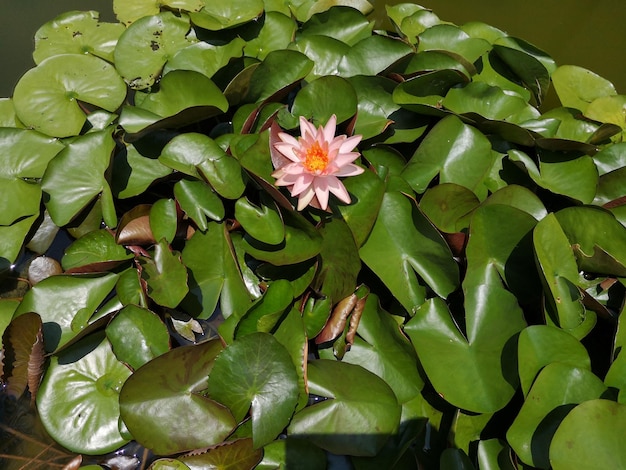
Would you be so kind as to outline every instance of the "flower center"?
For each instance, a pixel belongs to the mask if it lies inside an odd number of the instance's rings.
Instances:
[[[304,167],[310,172],[318,174],[322,172],[327,168],[329,161],[327,152],[322,149],[317,141],[306,150],[305,159],[303,163]]]

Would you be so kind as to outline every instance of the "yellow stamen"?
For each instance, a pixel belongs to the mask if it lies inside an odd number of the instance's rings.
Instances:
[[[306,150],[305,160],[303,163],[304,167],[310,172],[315,173],[320,173],[324,171],[327,167],[329,162],[327,152],[322,149],[317,141]]]

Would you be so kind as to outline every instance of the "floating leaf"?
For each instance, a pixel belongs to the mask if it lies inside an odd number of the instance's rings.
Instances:
[[[131,376],[122,389],[119,398],[121,417],[135,439],[144,446],[151,449],[158,454],[166,455],[211,446],[222,442],[234,428],[236,423],[229,410],[222,405],[208,398],[201,393],[206,389],[206,380],[214,365],[216,356],[223,350],[220,341],[216,340],[196,345],[176,348],[148,362]],[[181,416],[185,416],[185,426],[180,426]]]
[[[190,295],[184,300],[187,310],[205,319],[212,316],[219,302],[221,312],[225,319],[234,313],[239,317],[250,307],[250,297],[243,280],[234,255],[225,226],[214,222],[209,222],[206,234],[198,230],[187,243],[182,253],[183,262],[189,270],[190,282],[189,280]],[[204,262],[209,257],[213,259],[211,263]]]
[[[99,22],[99,13],[95,11],[75,11],[62,14],[40,27],[35,34],[35,50],[32,55],[36,65],[51,56],[62,54],[84,54],[89,53],[111,62],[113,61],[113,54],[118,38],[124,32],[124,27],[120,24]]]
[[[195,452],[179,457],[179,460],[192,470],[219,469],[224,470],[253,470],[263,457],[263,451],[260,449],[255,449],[251,439],[240,439],[238,440],[230,441],[212,448],[205,452]]]
[[[412,200],[399,193],[386,193],[379,211],[377,220],[368,239],[359,251],[361,259],[377,274],[409,313],[413,315],[416,310],[425,301],[425,288],[421,282],[425,283],[441,296],[446,297],[458,287],[458,268],[449,250],[442,237],[424,216]]]
[[[105,130],[86,134],[75,139],[64,148],[55,159],[49,164],[42,181],[42,189],[49,196],[46,201],[46,206],[52,219],[57,226],[64,226],[71,221],[96,198],[100,197],[104,221],[111,227],[116,227],[117,221],[112,194],[105,173],[111,164],[111,154],[116,145],[111,135],[115,128],[111,127]]]
[[[523,394],[527,395],[538,373],[549,364],[557,362],[581,369],[591,370],[590,358],[584,346],[570,334],[558,328],[547,325],[533,325],[524,329],[519,336],[518,348],[519,356],[526,358],[519,365],[519,373]]]
[[[237,339],[218,357],[209,377],[209,396],[229,407],[237,421],[241,421],[249,411],[251,416],[253,446],[257,448],[264,446],[276,438],[289,422],[295,408],[298,396],[298,378],[291,357],[285,348],[268,333],[253,333]]]
[[[212,220],[219,221],[223,219],[225,215],[225,209],[222,201],[212,189],[211,187],[202,181],[196,180],[183,179],[175,184],[174,189],[174,194],[178,203],[183,211],[198,225],[199,229],[205,231],[208,227],[207,218]]]
[[[400,407],[391,388],[379,377],[357,365],[327,360],[309,361],[308,370],[308,379],[309,393],[327,398],[294,414],[288,429],[288,434],[293,437],[305,438],[326,450],[336,454],[371,456],[376,454],[399,424],[400,416]]]
[[[131,88],[141,90],[151,86],[159,77],[163,67],[169,58],[174,56],[177,51],[186,47],[196,41],[187,37],[190,27],[189,18],[185,16],[177,17],[171,12],[164,12],[150,16],[145,16],[132,23],[120,37],[114,52],[114,56],[116,67],[120,74],[128,83]]]
[[[64,270],[76,270],[83,267],[82,272],[91,271],[103,271],[122,262],[133,258],[133,254],[115,242],[114,236],[106,230],[98,230],[89,233],[72,243],[66,250],[62,260],[62,265]]]
[[[118,426],[120,415],[118,395],[122,386],[132,372],[117,360],[111,349],[109,342],[100,335],[94,335],[78,343],[58,356],[52,356],[48,370],[41,385],[37,398],[37,406],[39,415],[46,430],[58,442],[73,452],[87,454],[102,454],[111,452],[128,442],[120,433]],[[71,395],[65,392],[72,390]]]
[[[208,0],[203,0],[204,6],[198,13],[191,13],[190,16],[194,24],[202,28],[215,31],[233,27],[247,22],[256,18],[262,14],[264,8],[264,4],[262,0],[228,0],[218,3]]]
[[[573,65],[562,65],[553,72],[551,78],[556,92],[563,106],[574,108],[578,109],[584,113],[588,105],[596,99],[605,96],[615,95],[616,91],[612,83],[589,70]]]
[[[618,437],[625,431],[624,426],[626,414],[626,406],[605,399],[597,399],[584,402],[572,410],[564,419],[554,435],[550,449],[550,462],[554,470],[565,470],[573,468],[620,468],[626,465],[626,452]]]
[[[180,254],[176,252],[171,251],[166,241],[162,239],[154,247],[153,259],[141,258],[140,261],[142,265],[142,278],[147,284],[147,295],[160,305],[173,308],[177,306],[186,295],[188,291],[187,282],[187,271],[181,260]]]
[[[107,326],[106,333],[115,354],[118,359],[136,369],[158,356],[168,351],[170,342],[168,330],[163,322],[151,311],[132,305],[126,305]]]
[[[121,105],[126,96],[126,86],[114,67],[103,60],[91,55],[63,54],[50,57],[43,61],[36,67],[25,73],[15,87],[13,98],[17,116],[27,126],[48,135],[59,137],[78,135],[86,121],[86,116],[78,101],[89,103],[97,107],[113,112]]]
[[[578,267],[569,242],[554,214],[550,214],[537,225],[533,235],[535,251],[543,281],[546,288],[546,299],[545,308],[551,322],[569,332],[579,339],[585,336],[591,329],[595,323],[596,318],[594,313],[586,310],[582,303],[582,296],[576,284],[578,280]]]
[[[450,116],[441,120],[428,134],[409,161],[402,175],[416,192],[420,193],[424,192],[431,180],[439,173],[441,183],[455,183],[470,189],[480,198],[485,194],[482,183],[493,164],[493,156],[490,142],[483,134],[472,127],[465,124],[456,116]],[[463,164],[459,162],[468,160],[472,164]]]
[[[162,5],[169,7],[174,10],[183,11],[199,11],[203,6],[203,0],[136,0],[132,2],[128,2],[124,0],[113,0],[113,9],[118,20],[122,23],[129,25],[133,22],[143,17],[158,14]]]
[[[171,244],[177,232],[178,222],[178,217],[176,203],[173,199],[158,199],[151,207],[149,216],[150,228],[156,240],[164,239]]]
[[[54,276],[43,280],[26,293],[15,314],[16,316],[29,312],[34,312],[40,314],[43,324],[43,331],[46,352],[55,351],[66,344],[88,326],[89,319],[110,293],[119,277],[115,274],[108,274],[100,277],[61,276]],[[77,323],[76,317],[84,317],[85,321]]]
[[[535,467],[550,469],[549,453],[550,443],[554,433],[566,414],[577,404],[600,397],[606,389],[605,385],[591,371],[574,367],[556,361],[542,369],[534,383],[517,417],[507,432],[507,440],[522,461]]]

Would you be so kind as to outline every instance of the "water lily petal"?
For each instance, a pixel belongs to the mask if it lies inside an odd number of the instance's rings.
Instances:
[[[328,179],[332,177],[319,177],[314,180],[312,186],[315,190],[315,194],[319,202],[321,209],[325,210],[328,206],[329,192]]]
[[[315,192],[312,187],[313,186],[309,186],[309,188],[303,193],[299,196],[298,204],[297,209],[299,211],[303,210],[310,203],[313,198],[315,194]]]
[[[324,136],[324,140],[329,143],[332,142],[335,136],[336,128],[336,123],[337,119],[334,113],[329,119],[326,125],[323,129],[320,127],[321,132]]]
[[[350,176],[355,176],[360,174],[364,172],[364,169],[356,165],[352,164],[348,164],[346,165],[345,165],[337,171],[334,175],[335,176],[345,177]]]
[[[351,199],[345,187],[338,178],[333,176],[329,176],[326,180],[328,185],[328,189],[339,199],[347,204],[351,203]]]
[[[351,152],[360,142],[363,136],[359,135],[354,135],[344,140],[342,144],[340,149],[340,153],[344,153]]]

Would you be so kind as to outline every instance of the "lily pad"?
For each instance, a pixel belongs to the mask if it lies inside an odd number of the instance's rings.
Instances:
[[[264,2],[261,0],[227,0],[219,2],[214,2],[210,0],[203,0],[204,6],[198,13],[190,13],[190,17],[194,24],[208,30],[217,31],[239,25],[255,19],[261,15],[264,9]]]
[[[120,418],[119,393],[122,386],[132,372],[115,358],[108,341],[101,335],[94,335],[86,339],[59,355],[52,356],[48,370],[42,383],[37,398],[38,412],[46,431],[65,447],[76,453],[93,454],[103,454],[113,451],[129,441],[120,434],[118,423]],[[66,390],[72,390],[72,394],[67,394]]]
[[[399,424],[401,409],[392,390],[384,381],[374,374],[357,365],[328,360],[317,360],[308,362],[308,379],[309,393],[325,398],[295,414],[288,428],[288,436],[306,438],[322,448],[336,454],[370,456],[376,455]]]
[[[118,38],[124,31],[123,25],[115,23],[99,23],[99,13],[95,11],[73,11],[62,14],[40,27],[35,34],[35,50],[32,55],[36,65],[51,56],[62,54],[92,54],[113,63],[113,54]]]
[[[176,52],[188,46],[196,41],[187,36],[190,28],[189,18],[185,15],[178,17],[171,12],[165,12],[149,16],[145,16],[132,23],[120,37],[114,52],[115,65],[120,75],[126,80],[131,88],[141,90],[150,87],[160,76],[163,67],[169,58],[174,56]]]
[[[65,137],[79,134],[86,121],[86,115],[78,102],[85,102],[114,113],[126,97],[126,86],[114,67],[100,58],[90,55],[62,54],[50,57],[23,75],[15,87],[13,98],[17,116],[26,125],[45,134],[57,137]]]
[[[207,378],[214,365],[216,356],[223,350],[220,341],[215,340],[196,345],[176,348],[148,362],[136,371],[124,385],[119,395],[119,404],[122,418],[135,440],[158,454],[166,455],[211,446],[222,442],[236,426],[235,420],[227,408],[203,395],[207,385]],[[180,425],[181,415],[185,417],[185,425]]]
[[[273,336],[266,333],[253,333],[237,339],[217,358],[209,377],[209,396],[229,407],[237,421],[241,421],[249,411],[251,416],[253,446],[257,448],[264,446],[276,438],[281,431],[287,426],[295,408],[298,396],[298,378],[291,357],[285,348]]]
[[[589,104],[598,98],[617,94],[616,90],[612,83],[591,71],[581,67],[572,65],[562,65],[553,72],[551,77],[556,92],[563,106],[579,109],[580,111],[584,113]]]

